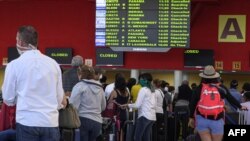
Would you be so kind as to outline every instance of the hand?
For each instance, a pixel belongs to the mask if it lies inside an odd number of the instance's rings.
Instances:
[[[247,112],[248,108],[246,106],[242,106],[241,109],[242,110],[246,110]]]
[[[120,105],[120,108],[124,109],[128,107],[128,104],[122,104],[124,105]]]
[[[64,108],[66,107],[68,103],[67,98],[68,97],[64,95],[63,100],[61,104],[63,105],[63,109]]]
[[[193,118],[189,118],[188,127],[194,128],[194,119]]]

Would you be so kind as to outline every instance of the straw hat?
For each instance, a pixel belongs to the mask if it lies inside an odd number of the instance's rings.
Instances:
[[[214,67],[210,65],[209,65],[205,67],[202,73],[199,74],[200,77],[209,79],[218,78],[220,77],[220,74],[219,73],[215,71]]]

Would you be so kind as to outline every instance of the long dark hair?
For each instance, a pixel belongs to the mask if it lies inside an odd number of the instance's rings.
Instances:
[[[119,90],[120,91],[122,95],[124,95],[126,91],[126,81],[124,77],[118,77],[117,79],[116,77],[115,84],[115,89]]]
[[[201,81],[201,83],[206,83],[204,84],[213,83],[219,83],[220,81],[220,79],[218,78],[206,79],[208,78],[202,78]]]

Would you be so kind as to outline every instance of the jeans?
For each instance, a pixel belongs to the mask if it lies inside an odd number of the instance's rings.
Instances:
[[[136,125],[135,134],[134,141],[150,141],[151,139],[152,127],[154,123],[154,121],[149,120],[142,116],[143,117],[138,118],[137,121]]]
[[[80,131],[80,140],[83,141],[96,141],[96,138],[100,135],[102,124],[98,122],[84,117],[80,117],[81,122]]]
[[[9,129],[7,130],[1,131],[0,134],[0,141],[16,141],[16,131],[13,129]]]
[[[33,127],[22,125],[18,123],[16,125],[16,131],[17,135],[16,137],[17,141],[59,141],[60,139],[60,135],[59,128],[57,127]]]

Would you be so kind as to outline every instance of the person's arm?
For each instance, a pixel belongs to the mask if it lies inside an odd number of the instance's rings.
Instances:
[[[235,106],[240,109],[242,108],[241,104],[233,97],[229,91],[224,85],[220,85],[219,89],[218,87],[219,92],[223,97],[227,99],[229,103]]]
[[[108,101],[107,105],[108,107],[106,108],[111,109],[113,109],[113,104],[109,104],[115,101],[114,100],[117,96],[117,94],[115,90],[113,90],[110,95]]]
[[[16,88],[17,90],[16,85],[16,80],[17,82],[16,78],[15,69],[12,65],[12,63],[11,63],[7,65],[5,72],[4,79],[2,87],[2,95],[4,103],[9,106],[14,106],[16,103],[17,95]]]
[[[79,83],[83,83],[81,82],[79,82],[73,87],[71,95],[69,99],[69,103],[72,103],[75,108],[78,109],[81,102],[81,95],[84,93],[82,89],[83,89],[84,86]]]
[[[67,104],[66,97],[64,96],[64,92],[62,82],[62,75],[60,67],[58,65],[57,70],[58,68],[57,72],[58,70],[58,75],[57,80],[58,78],[57,83],[57,89],[56,87],[57,91],[57,95],[58,109],[59,109],[66,106]]]
[[[106,99],[104,91],[101,93],[102,97],[101,106],[101,110],[104,111],[106,107]]]
[[[191,100],[189,104],[190,113],[190,117],[193,118],[194,116],[194,115],[196,108],[198,102],[200,98],[201,89],[202,85],[200,85],[195,91],[192,95]]]
[[[167,92],[168,98],[168,108],[169,112],[172,112],[173,110],[172,102],[171,97],[172,96],[168,93]]]
[[[138,96],[135,103],[131,104],[128,104],[128,107],[131,108],[139,108],[141,106],[145,96],[145,88],[141,88],[138,94]]]

